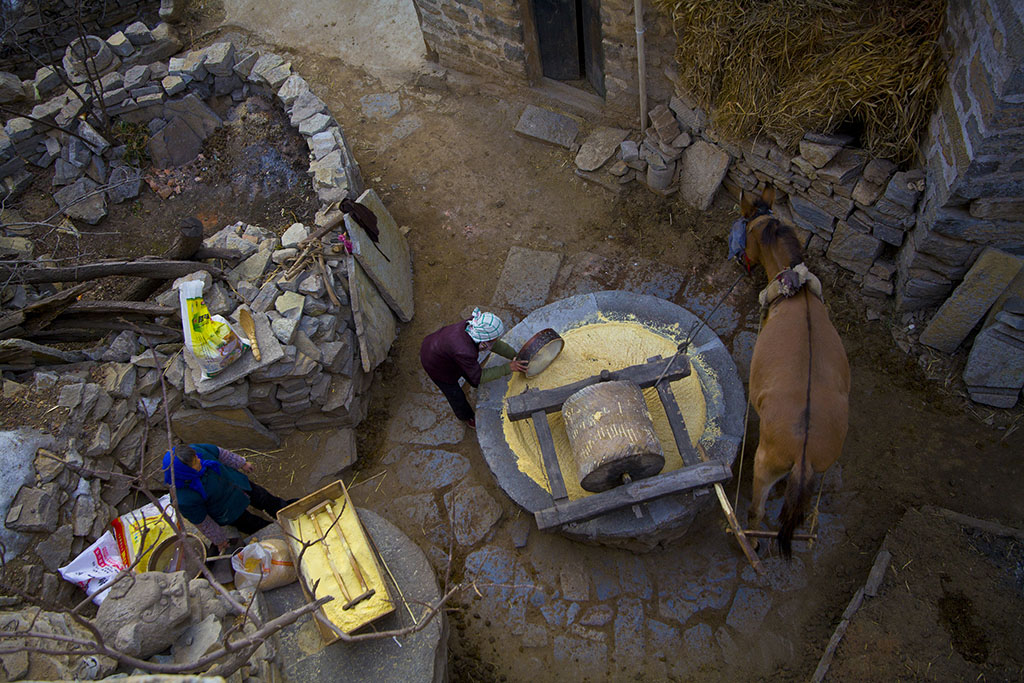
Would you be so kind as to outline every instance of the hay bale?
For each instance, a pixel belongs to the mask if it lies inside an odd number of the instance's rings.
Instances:
[[[875,157],[906,163],[917,157],[919,141],[944,82],[947,66],[938,43],[946,25],[944,0],[897,0],[885,3],[862,3],[850,0],[769,0],[753,3],[746,0],[655,0],[655,5],[672,19],[678,43],[676,59],[680,66],[680,86],[694,95],[711,114],[714,125],[722,134],[737,140],[765,133],[791,151],[807,131],[831,133],[844,124],[859,124],[863,129],[861,145]]]

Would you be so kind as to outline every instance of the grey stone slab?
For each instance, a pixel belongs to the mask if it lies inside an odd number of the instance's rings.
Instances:
[[[386,359],[389,350],[397,334],[397,321],[390,308],[366,273],[353,256],[348,256],[347,261],[349,291],[363,369],[368,373]]]
[[[402,681],[408,683],[430,683],[445,680],[448,656],[447,649],[448,627],[445,616],[438,616],[422,629],[394,640],[382,639],[349,644],[340,642],[324,646],[305,618],[280,632],[280,651],[286,680],[325,683],[338,680],[339,672],[344,672],[343,678],[352,683],[378,683],[382,681]],[[423,618],[428,605],[436,603],[441,596],[433,570],[422,550],[390,522],[369,510],[357,509],[360,519],[378,551],[382,561],[390,571],[383,574],[396,605],[395,612],[376,622],[374,627],[380,630],[395,630],[414,626],[410,608],[417,622]],[[264,594],[270,618],[274,618],[303,605],[305,601],[298,584],[294,583]],[[398,590],[391,581],[392,574],[399,585]]]
[[[883,243],[876,237],[862,233],[854,229],[845,221],[839,221],[836,225],[827,253],[828,258],[846,269],[862,275],[868,272],[875,260],[881,253],[883,249]]]
[[[195,94],[190,94],[181,99],[168,101],[164,106],[164,118],[171,119],[175,117],[182,118],[201,140],[205,139],[223,124],[223,119]]]
[[[583,143],[575,158],[576,166],[583,171],[594,171],[601,167],[615,152],[619,145],[628,135],[628,131],[617,128],[601,127],[594,130]]]
[[[190,162],[197,157],[202,147],[202,141],[182,117],[174,116],[169,123],[153,136],[147,144],[147,149],[153,164],[157,168],[177,168]]]
[[[972,348],[963,375],[964,380],[972,393],[987,394],[1007,393],[1013,400],[1009,407],[1016,403],[1016,397],[1024,386],[1024,342],[1016,330],[1000,321],[979,333]],[[1006,398],[996,401],[1001,405],[1005,404]],[[1002,389],[1010,390],[1006,392],[996,391]]]
[[[574,143],[579,130],[577,122],[568,116],[528,104],[515,127],[515,132],[528,137],[570,149]]]
[[[513,309],[521,313],[531,311],[541,306],[546,302],[551,287],[557,275],[562,258],[561,254],[511,246],[490,305],[498,307]]]
[[[770,610],[772,602],[771,594],[763,590],[743,586],[738,589],[726,620],[726,624],[742,633],[751,634],[758,632],[764,619]]]
[[[968,272],[961,283],[936,313],[920,338],[920,342],[946,353],[953,353],[1002,293],[1007,289],[1024,266],[1024,258],[990,247],[985,249]]]
[[[226,448],[251,448],[259,450],[267,450],[275,448],[280,444],[280,439],[257,420],[248,409],[212,410],[188,409],[182,408],[171,415],[171,425],[175,435],[185,443],[200,442],[214,442]]]
[[[680,159],[679,176],[680,195],[684,202],[702,211],[706,211],[710,206],[729,167],[730,157],[725,151],[702,140],[698,140],[684,150]]]
[[[89,178],[81,178],[72,184],[67,186],[56,192],[53,196],[58,205],[67,216],[95,225],[107,215],[106,202],[104,191],[97,192],[98,184]]]
[[[108,186],[107,195],[112,203],[121,203],[129,199],[137,197],[141,189],[142,175],[141,169],[126,165],[118,165],[111,169],[107,182]]]
[[[416,393],[407,395],[397,408],[388,425],[388,439],[398,443],[407,443],[427,445],[438,445],[456,443],[461,441],[465,432],[465,426],[455,416],[441,393],[437,391],[429,394]]]
[[[368,235],[348,213],[344,218],[347,231],[353,243],[355,256],[384,299],[401,322],[409,322],[414,316],[414,304],[411,255],[409,245],[394,219],[372,188],[368,189],[359,197],[358,202],[370,208],[377,218],[378,241],[375,245]]]
[[[363,114],[371,118],[379,120],[390,118],[398,114],[401,110],[401,105],[399,97],[397,93],[377,93],[363,96],[360,99],[361,110]]]
[[[272,365],[284,356],[284,350],[271,329],[268,317],[264,314],[254,311],[252,315],[255,325],[257,340],[261,354],[261,358],[258,362],[249,350],[240,358],[216,375],[196,382],[197,391],[201,394],[208,394],[236,381],[258,370]],[[192,367],[194,379],[198,377],[198,367]]]
[[[500,518],[502,513],[501,506],[487,492],[482,486],[463,482],[444,495],[444,502],[450,516],[456,541],[463,546],[473,546],[485,538]]]

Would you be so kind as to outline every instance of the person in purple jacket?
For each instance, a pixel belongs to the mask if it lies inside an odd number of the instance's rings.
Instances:
[[[471,318],[442,328],[424,338],[420,351],[421,362],[428,375],[446,397],[457,418],[467,423],[470,428],[475,428],[475,415],[458,380],[463,377],[472,387],[478,387],[481,382],[491,381],[515,371],[524,372],[527,366],[526,362],[515,360],[516,350],[508,344],[499,339],[504,333],[504,326],[499,317],[492,313],[482,312],[477,307]],[[478,360],[478,353],[488,350],[510,359],[512,363],[482,368]]]

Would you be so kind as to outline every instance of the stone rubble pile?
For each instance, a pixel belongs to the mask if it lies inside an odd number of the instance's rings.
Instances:
[[[679,96],[652,109],[641,141],[623,140],[608,171],[623,184],[636,180],[643,182],[653,191],[666,196],[677,193],[693,207],[706,211],[723,183],[734,195],[771,184],[786,195],[774,210],[795,226],[804,248],[825,257],[852,273],[864,296],[877,301],[893,296],[898,265],[895,255],[916,223],[917,205],[926,185],[923,170],[898,172],[892,162],[868,158],[864,152],[851,147],[851,137],[808,134],[799,143],[799,154],[792,156],[770,141],[755,140],[740,144],[725,140],[710,127],[705,113],[691,101]]]
[[[200,274],[207,286],[203,296],[212,314],[221,314],[237,322],[237,306],[245,302],[253,313],[262,360],[258,362],[249,354],[215,376],[205,380],[187,351],[168,360],[166,377],[177,389],[184,392],[184,405],[171,419],[180,438],[204,433],[219,417],[232,418],[228,411],[255,431],[277,441],[268,429],[280,435],[299,429],[306,431],[327,428],[351,429],[365,417],[372,373],[365,372],[360,359],[349,295],[344,251],[326,262],[324,272],[314,264],[287,280],[284,267],[298,252],[297,246],[309,236],[309,229],[296,222],[279,238],[260,228],[239,223],[225,228],[204,242],[209,246],[239,249],[246,258],[229,274],[231,285],[213,281],[204,271]],[[168,306],[177,306],[177,290],[173,288],[156,298]],[[326,249],[331,250],[334,234],[322,238]],[[334,291],[340,304],[333,303],[328,290]]]
[[[120,202],[138,196],[142,172],[123,161],[125,145],[116,145],[99,133],[96,112],[101,112],[116,125],[119,121],[147,125],[149,139],[145,147],[156,168],[179,167],[197,158],[203,142],[223,121],[206,102],[217,97],[239,102],[253,95],[275,99],[286,111],[292,124],[305,139],[312,155],[308,170],[321,203],[334,203],[350,193],[357,195],[363,190],[359,170],[341,130],[323,101],[311,92],[305,80],[279,55],[236,49],[233,43],[221,42],[171,58],[182,47],[172,28],[163,22],[152,31],[139,21],[105,40],[90,35],[87,42],[98,50],[99,90],[85,78],[81,61],[76,58],[72,44],[65,54],[64,71],[77,91],[64,87],[53,67],[43,67],[25,90],[37,104],[30,111],[36,122],[26,117],[11,117],[0,133],[0,176],[4,190],[14,197],[27,188],[33,177],[26,167],[54,168],[55,201],[68,217],[95,225],[107,214],[107,201]],[[10,234],[27,234],[30,229],[16,226],[7,229]],[[4,216],[4,224],[23,222],[15,216]],[[45,124],[73,131],[74,136]]]

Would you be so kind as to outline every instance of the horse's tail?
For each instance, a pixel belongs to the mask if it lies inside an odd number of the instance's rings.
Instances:
[[[788,477],[784,494],[784,501],[780,516],[780,527],[778,533],[778,543],[781,552],[788,560],[791,556],[791,543],[794,532],[804,518],[806,509],[810,498],[813,479],[813,470],[806,455],[802,455],[793,466]]]

